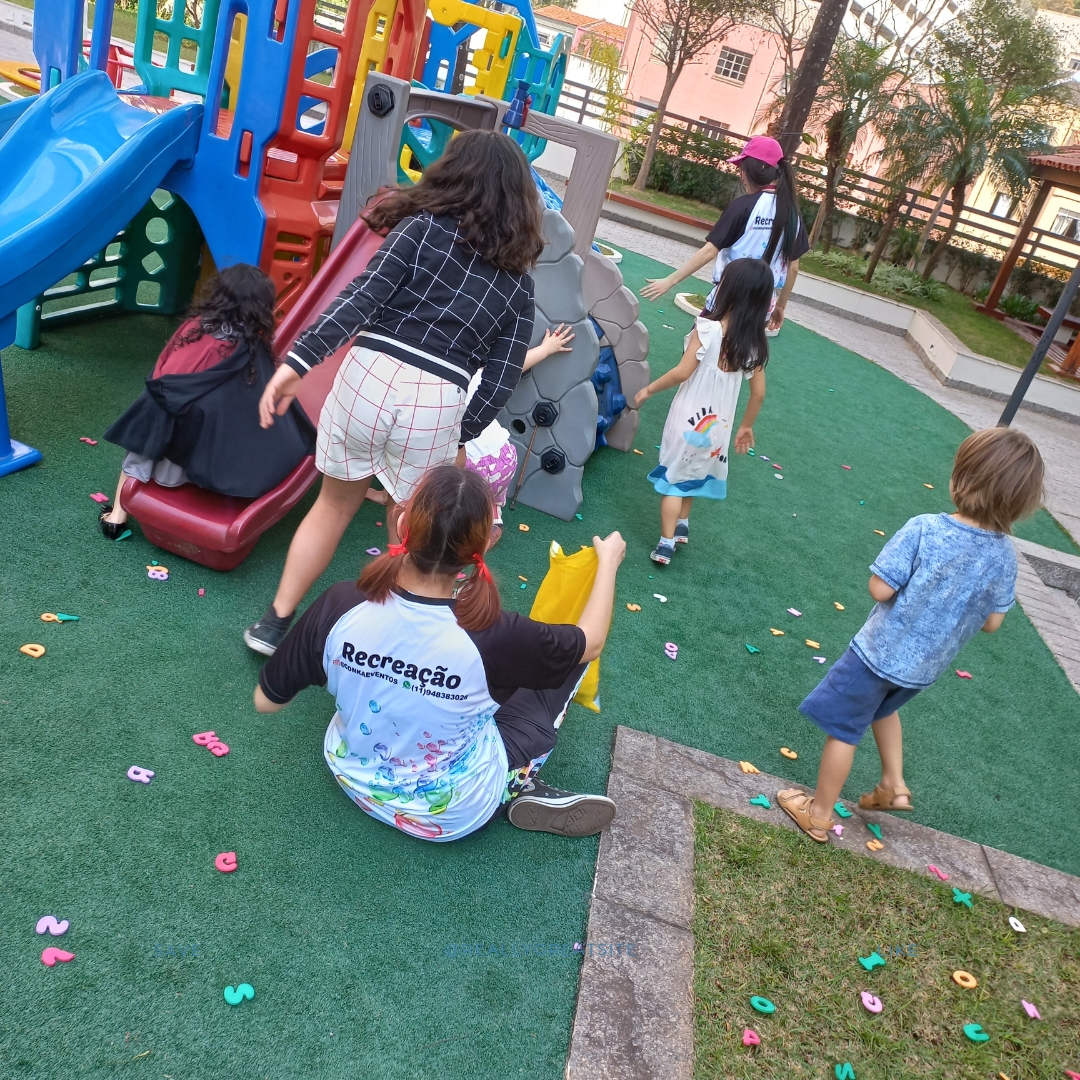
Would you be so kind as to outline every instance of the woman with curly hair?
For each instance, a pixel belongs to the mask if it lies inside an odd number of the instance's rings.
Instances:
[[[297,606],[327,566],[375,476],[387,493],[389,542],[397,542],[396,505],[408,500],[427,471],[449,462],[465,467],[465,444],[477,437],[495,417],[517,385],[533,329],[534,306],[531,270],[543,248],[541,203],[525,157],[517,143],[497,131],[461,132],[414,187],[391,191],[364,212],[368,226],[390,234],[368,266],[294,344],[261,399],[262,422],[269,428],[294,399],[303,376],[346,343],[356,342],[343,361],[321,413],[315,462],[323,477],[320,495],[293,537],[277,593],[263,616],[245,631],[244,640],[255,651],[272,656],[288,630]],[[477,391],[467,401],[470,379],[481,371]]]
[[[105,438],[127,449],[114,501],[103,506],[98,520],[105,538],[118,539],[127,527],[128,517],[119,497],[128,477],[173,488],[189,482],[223,494],[252,498],[265,494],[287,476],[311,450],[313,428],[298,405],[272,431],[264,430],[259,424],[258,400],[275,371],[269,347],[273,332],[274,287],[268,276],[254,266],[236,263],[209,280],[185,320],[163,349],[140,397],[105,433]]]

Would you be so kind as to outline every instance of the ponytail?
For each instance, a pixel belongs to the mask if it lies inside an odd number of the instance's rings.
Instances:
[[[498,620],[501,610],[498,589],[483,559],[490,536],[494,510],[489,486],[474,473],[451,466],[439,466],[425,476],[409,501],[408,526],[399,545],[394,545],[366,566],[359,577],[358,586],[373,603],[385,603],[395,586],[406,559],[422,574],[451,577],[472,564],[474,569],[457,592],[454,609],[458,624],[465,630],[476,631],[488,628]]]
[[[786,159],[781,159],[776,168],[755,158],[747,157],[740,163],[745,171],[748,179],[758,188],[775,185],[775,211],[768,244],[762,259],[769,264],[779,249],[786,263],[790,261],[797,241],[800,219],[795,178],[793,168]]]
[[[474,560],[477,564],[475,569],[457,593],[454,611],[458,623],[464,630],[473,631],[486,629],[497,621],[501,613],[501,603],[497,587],[481,556],[477,555]]]
[[[381,604],[386,602],[396,582],[399,573],[407,555],[403,549],[395,553],[387,552],[379,556],[363,568],[358,581],[358,588],[373,602]]]

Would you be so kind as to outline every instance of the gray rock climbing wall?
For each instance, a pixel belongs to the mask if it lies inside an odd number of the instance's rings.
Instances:
[[[518,501],[564,520],[572,519],[582,500],[581,482],[584,464],[594,449],[596,436],[597,398],[590,380],[599,356],[599,342],[588,316],[583,279],[586,265],[574,251],[574,232],[559,212],[549,209],[544,214],[545,249],[534,272],[536,311],[532,344],[541,342],[545,329],[563,323],[572,324],[575,334],[571,352],[554,354],[525,374],[499,417],[517,448],[519,467],[517,479],[523,478]],[[558,418],[549,426],[535,422],[548,420],[554,411]],[[553,408],[543,408],[541,403],[549,403]]]
[[[650,372],[647,360],[649,345],[648,330],[638,319],[640,301],[624,284],[621,272],[614,262],[590,249],[585,260],[583,282],[585,306],[605,333],[599,344],[611,346],[616,356],[622,391],[627,400],[627,408],[605,435],[609,446],[625,452],[631,449],[638,430],[639,414],[632,404],[636,394],[650,382]]]

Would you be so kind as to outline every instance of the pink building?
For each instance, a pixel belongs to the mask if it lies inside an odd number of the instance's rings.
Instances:
[[[684,69],[673,91],[667,108],[670,112],[746,135],[764,132],[766,125],[759,114],[768,106],[783,77],[784,65],[781,41],[777,35],[755,26],[742,25]],[[648,28],[642,23],[635,8],[630,17],[623,54],[623,65],[628,71],[626,93],[629,98],[653,105],[658,104],[666,76],[665,65],[653,56],[655,43]]]

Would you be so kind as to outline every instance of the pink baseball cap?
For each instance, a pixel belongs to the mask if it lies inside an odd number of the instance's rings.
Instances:
[[[754,158],[775,168],[784,157],[784,151],[778,141],[768,136],[754,136],[748,140],[739,154],[729,160],[729,163],[737,163],[747,158]]]

